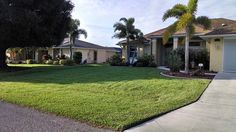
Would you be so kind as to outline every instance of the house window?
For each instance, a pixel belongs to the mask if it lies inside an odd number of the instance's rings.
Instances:
[[[200,47],[201,45],[201,43],[199,42],[190,42],[189,46],[192,47]]]
[[[130,57],[137,57],[137,48],[134,46],[130,46]]]

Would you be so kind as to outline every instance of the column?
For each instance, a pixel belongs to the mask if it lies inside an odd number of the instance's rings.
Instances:
[[[178,48],[178,37],[174,37],[173,46],[173,48],[174,50]]]

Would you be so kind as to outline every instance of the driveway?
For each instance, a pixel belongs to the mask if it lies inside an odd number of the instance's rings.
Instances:
[[[49,114],[42,113],[35,110],[30,109],[11,104],[0,101],[0,132],[108,132],[109,130],[104,129],[100,129],[92,127],[86,124],[67,119]]]
[[[195,103],[177,110],[155,119],[125,131],[127,132],[235,132],[236,128],[236,73],[219,73],[212,82],[198,102]]]

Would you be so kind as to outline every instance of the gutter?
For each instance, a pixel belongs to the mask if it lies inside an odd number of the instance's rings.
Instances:
[[[236,37],[236,34],[224,34],[220,35],[203,35],[198,37],[204,38],[208,38],[221,37]]]

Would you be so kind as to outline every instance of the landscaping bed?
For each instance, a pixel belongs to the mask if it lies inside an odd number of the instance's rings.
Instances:
[[[204,73],[206,72],[204,72],[201,74],[196,75],[192,75],[191,71],[189,74],[188,74],[180,72],[176,72],[166,71],[162,73],[165,75],[174,77],[187,78],[192,78],[207,79],[212,79],[216,76],[214,75],[210,75]],[[208,73],[207,71],[206,73]]]

